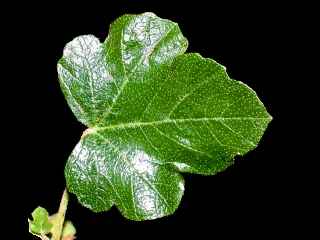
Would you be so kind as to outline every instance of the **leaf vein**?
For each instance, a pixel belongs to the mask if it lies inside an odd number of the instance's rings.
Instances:
[[[230,117],[226,118],[218,117],[206,118],[208,117],[205,117],[201,118],[197,118],[177,119],[166,119],[157,121],[143,122],[135,122],[121,123],[113,125],[111,125],[103,127],[93,127],[92,129],[94,130],[93,133],[98,131],[100,130],[104,130],[111,129],[109,130],[117,129],[134,128],[146,126],[152,126],[164,124],[172,124],[188,122],[192,122],[213,121],[217,121],[219,122],[229,120],[240,121],[261,120],[268,120],[271,118],[250,117]]]
[[[196,86],[191,91],[187,93],[178,101],[177,102],[173,107],[169,113],[168,116],[169,119],[170,117],[177,108],[189,97],[192,96],[193,93],[197,90],[203,85],[209,82],[210,81],[210,77],[208,80],[202,82]]]
[[[179,145],[185,148],[194,152],[200,153],[209,157],[212,158],[212,156],[205,152],[203,152],[200,150],[193,148],[182,143],[172,138],[163,132],[159,129],[157,127],[153,126],[159,133],[178,145]]]
[[[254,146],[252,147],[256,146],[253,142],[244,137],[243,135],[238,132],[234,130],[228,125],[222,121],[217,121],[220,123],[235,134],[239,136],[248,143],[252,146]]]
[[[150,188],[158,195],[165,205],[169,208],[169,205],[165,198],[162,195],[157,189],[153,187],[152,183],[146,178],[138,173],[139,172],[133,171],[137,177],[144,181],[149,187]],[[119,148],[116,146],[110,141],[102,135],[98,133],[99,136],[109,143],[119,155],[123,157],[121,158],[124,159],[131,168],[133,170],[135,170],[134,166],[132,164],[127,157],[127,155],[121,152]],[[120,200],[121,202],[121,199]]]

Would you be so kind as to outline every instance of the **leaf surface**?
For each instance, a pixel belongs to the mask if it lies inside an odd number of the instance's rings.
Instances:
[[[29,222],[29,232],[37,236],[42,236],[48,234],[53,226],[49,221],[49,215],[46,209],[45,209],[41,207],[37,207],[32,213],[32,216],[33,220],[28,220]]]
[[[188,44],[176,23],[162,19],[151,13],[146,13],[139,15],[123,15],[111,25],[108,37],[103,44],[92,35],[80,36],[66,45],[63,56],[58,63],[58,69],[60,84],[70,107],[78,120],[88,127],[70,156],[65,169],[65,174],[69,191],[75,193],[81,203],[96,212],[105,211],[115,205],[125,217],[134,220],[153,219],[172,214],[179,205],[184,189],[184,182],[180,172],[184,172],[211,175],[223,170],[231,164],[235,155],[242,155],[256,147],[271,118],[253,90],[244,84],[229,78],[224,67],[213,60],[201,57],[198,53],[184,53]]]

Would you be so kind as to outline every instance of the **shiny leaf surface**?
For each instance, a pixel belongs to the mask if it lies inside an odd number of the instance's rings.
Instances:
[[[242,83],[229,78],[224,67],[213,60],[204,58],[195,53],[184,54],[187,47],[187,41],[183,36],[177,24],[160,18],[151,13],[138,15],[125,15],[116,20],[110,27],[109,35],[103,44],[93,35],[79,36],[65,46],[63,55],[58,64],[58,69],[60,84],[69,105],[78,120],[88,127],[70,156],[65,169],[68,190],[75,193],[82,204],[96,212],[105,211],[115,205],[125,217],[134,220],[153,219],[172,214],[179,205],[184,189],[184,182],[180,172],[184,172],[211,175],[223,170],[233,162],[234,156],[244,154],[256,147],[271,118],[253,90]]]

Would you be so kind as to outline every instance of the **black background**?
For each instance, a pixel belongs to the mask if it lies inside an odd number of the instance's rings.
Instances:
[[[105,4],[78,3],[72,6],[45,3],[39,4],[17,5],[10,15],[9,20],[14,49],[8,61],[17,67],[9,69],[12,83],[16,93],[10,97],[10,124],[13,128],[5,129],[10,131],[11,152],[14,157],[11,163],[16,164],[11,189],[18,197],[19,204],[16,208],[23,231],[27,231],[26,218],[38,204],[48,209],[51,213],[57,210],[61,194],[65,186],[63,171],[66,159],[79,139],[85,127],[77,121],[68,107],[60,90],[57,79],[56,64],[62,53],[64,45],[78,35],[93,34],[103,41],[107,36],[109,24],[119,16],[126,13],[139,13],[150,11],[163,18],[167,18],[178,23],[183,33],[189,41],[188,52],[198,52],[205,57],[210,57],[227,67],[228,75],[245,83],[255,90],[269,112],[274,118],[257,148],[244,156],[236,158],[235,164],[222,173],[208,177],[185,174],[186,190],[180,206],[174,215],[153,221],[135,222],[126,219],[114,208],[108,212],[96,214],[78,204],[75,196],[71,195],[67,218],[72,219],[78,230],[77,239],[102,239],[121,238],[129,234],[134,238],[147,238],[149,233],[167,237],[194,234],[214,237],[218,235],[240,234],[262,236],[280,231],[285,232],[287,220],[293,214],[285,196],[292,187],[284,175],[283,165],[288,161],[280,150],[284,148],[286,128],[281,128],[282,110],[286,100],[283,94],[283,87],[289,80],[285,78],[285,59],[290,51],[287,36],[295,26],[289,17],[292,13],[290,4],[282,6],[273,2],[240,4],[229,3],[224,6],[214,1],[210,4],[198,1],[186,2],[174,5],[172,1],[105,1]],[[30,236],[23,239],[34,239]]]

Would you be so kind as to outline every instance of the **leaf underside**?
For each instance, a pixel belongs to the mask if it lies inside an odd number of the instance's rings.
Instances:
[[[63,56],[58,63],[58,71],[61,88],[71,109],[78,120],[88,127],[68,159],[65,170],[68,190],[75,193],[82,204],[96,212],[105,211],[115,205],[125,217],[134,220],[143,220],[159,218],[173,213],[178,206],[184,191],[184,180],[179,172],[186,172],[207,175],[212,175],[223,170],[231,164],[235,155],[242,155],[256,147],[271,118],[253,90],[242,83],[229,78],[224,67],[213,60],[201,57],[198,53],[185,53],[188,43],[176,23],[158,17],[152,13],[146,13],[139,15],[124,15],[111,24],[108,38],[102,43],[95,37],[91,35],[77,37],[66,45]]]

